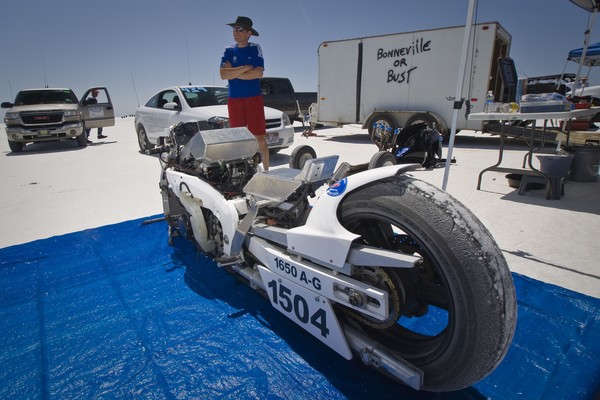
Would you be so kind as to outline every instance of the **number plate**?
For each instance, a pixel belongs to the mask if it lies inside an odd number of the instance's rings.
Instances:
[[[352,359],[352,354],[329,300],[322,296],[275,274],[263,266],[258,266],[263,281],[272,304],[278,310],[348,360]]]
[[[38,133],[39,136],[45,136],[49,134],[49,131],[47,130],[39,130]]]
[[[266,135],[266,139],[267,145],[275,145],[279,144],[279,136],[278,132],[274,132],[276,133],[267,133]]]

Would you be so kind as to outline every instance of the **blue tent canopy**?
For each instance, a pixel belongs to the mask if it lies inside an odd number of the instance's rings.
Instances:
[[[588,45],[583,61],[583,65],[590,66],[600,65],[600,42]],[[573,61],[577,63],[581,62],[583,52],[583,48],[578,48],[570,51],[568,55],[568,60]]]

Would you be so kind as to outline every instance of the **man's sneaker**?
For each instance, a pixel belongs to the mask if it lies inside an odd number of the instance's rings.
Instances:
[[[87,142],[87,144],[92,144],[93,142],[92,141],[88,139]]]
[[[107,137],[108,136],[104,135],[100,134],[102,135],[98,135],[98,139],[102,139],[107,138]]]

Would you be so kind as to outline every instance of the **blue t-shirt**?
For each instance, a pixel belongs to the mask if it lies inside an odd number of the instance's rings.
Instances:
[[[254,67],[260,67],[264,68],[264,61],[261,47],[257,44],[250,42],[248,46],[241,48],[236,44],[226,48],[222,58],[220,66],[228,60],[233,68],[245,65],[251,65]],[[242,98],[253,97],[261,94],[260,79],[249,80],[237,79],[238,78],[229,80],[229,98]]]

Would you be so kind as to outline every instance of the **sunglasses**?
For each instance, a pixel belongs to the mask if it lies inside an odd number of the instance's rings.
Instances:
[[[233,27],[232,27],[234,32],[243,32],[247,31],[247,29],[243,27],[235,26]]]

